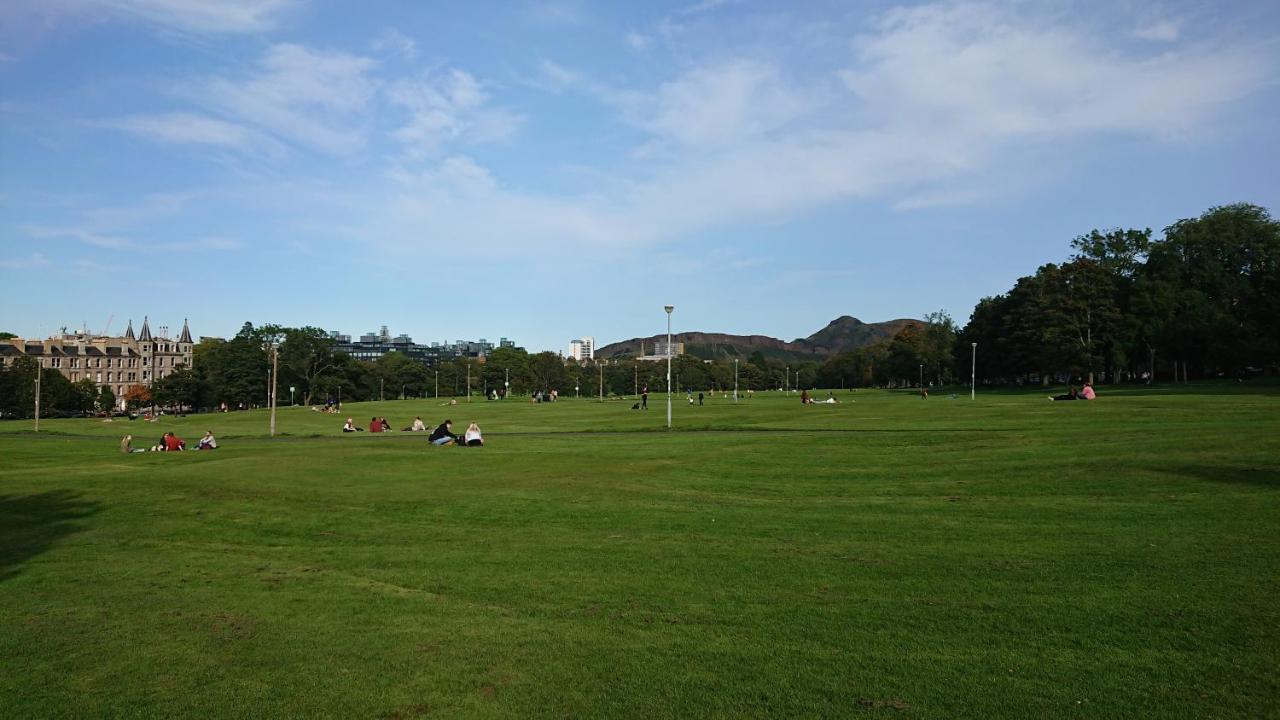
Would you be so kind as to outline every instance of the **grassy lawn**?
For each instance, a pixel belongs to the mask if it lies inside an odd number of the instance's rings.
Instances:
[[[280,438],[267,438],[264,411],[144,421],[51,420],[34,436],[28,422],[0,422],[0,718],[822,717],[1129,718],[1280,717],[1280,387],[1196,385],[1109,392],[1095,402],[1049,403],[1041,392],[981,394],[976,401],[873,391],[838,394],[840,405],[803,407],[793,398],[764,393],[738,405],[717,396],[701,408],[675,403],[676,432],[664,432],[664,396],[654,394],[648,413],[630,411],[631,401],[483,402],[442,408],[435,400],[348,404],[342,418],[290,407],[279,412]],[[397,430],[414,418],[481,423],[490,446],[480,449],[430,448],[422,435],[337,432],[347,414],[366,426],[371,415],[386,415]],[[217,452],[119,454],[117,440],[132,431],[141,447],[174,429],[192,445],[207,427],[220,438]]]

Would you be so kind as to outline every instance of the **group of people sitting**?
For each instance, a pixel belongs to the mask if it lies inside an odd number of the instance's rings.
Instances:
[[[481,431],[477,423],[471,422],[461,437],[452,433],[452,421],[447,419],[431,433],[427,440],[434,445],[441,446],[454,445],[472,447],[482,447],[484,443]]]
[[[482,433],[477,423],[471,422],[461,437],[452,432],[452,421],[447,419],[428,435],[428,441],[437,446],[453,445],[477,447],[484,444]],[[372,417],[368,428],[369,432],[391,432],[391,426],[385,417]],[[402,432],[426,432],[426,427],[419,415],[408,428],[403,428]],[[364,428],[359,427],[354,424],[353,418],[348,417],[342,429],[343,433],[363,432]]]
[[[120,442],[120,452],[125,453],[158,452],[186,451],[187,447],[186,442],[171,432],[165,432],[158,443],[150,448],[134,448],[132,445],[133,435],[125,435]],[[212,450],[217,448],[218,444],[210,429],[198,442],[196,450]]]
[[[1095,400],[1096,395],[1091,382],[1085,382],[1082,388],[1078,392],[1074,385],[1070,386],[1066,394],[1048,397],[1052,401],[1093,400]]]

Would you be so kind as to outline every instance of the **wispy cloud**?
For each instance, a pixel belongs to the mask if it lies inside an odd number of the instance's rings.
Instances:
[[[222,115],[236,118],[240,123],[257,127],[283,142],[334,155],[350,154],[364,147],[369,135],[369,108],[379,85],[371,74],[376,65],[372,59],[347,53],[321,51],[294,44],[278,44],[271,47],[250,76],[241,78],[217,77],[184,90],[184,94],[193,102],[203,104]]]
[[[23,258],[0,259],[0,268],[15,270],[20,270],[31,269],[48,265],[49,263],[48,259],[41,253],[35,252]]]
[[[149,115],[134,115],[93,122],[98,126],[118,129],[152,141],[167,144],[191,144],[221,147],[246,152],[259,152],[266,151],[273,155],[283,151],[279,143],[242,125],[184,111]]]
[[[408,60],[414,60],[418,54],[417,44],[415,40],[396,29],[386,29],[372,42],[372,48],[375,52],[393,55]]]
[[[1137,27],[1132,33],[1135,37],[1146,40],[1169,42],[1176,41],[1180,36],[1182,24],[1180,20],[1165,18]]]
[[[424,73],[416,78],[397,81],[387,87],[386,96],[392,104],[407,112],[408,120],[390,134],[404,145],[410,157],[417,158],[437,153],[445,144],[456,141],[469,143],[492,142],[508,138],[519,126],[522,118],[506,110],[489,104],[489,95],[474,76],[458,68]]]
[[[467,237],[517,253],[548,247],[604,248],[669,241],[709,228],[785,219],[823,205],[860,198],[881,198],[900,211],[981,202],[995,182],[975,182],[992,173],[1016,174],[1010,150],[1028,143],[1044,146],[1089,135],[1125,133],[1163,142],[1205,125],[1222,108],[1274,80],[1268,62],[1245,48],[1207,43],[1176,55],[1115,48],[1094,37],[1088,28],[1048,22],[1033,13],[995,5],[942,3],[892,10],[851,42],[853,51],[842,66],[789,78],[776,64],[760,60],[716,60],[697,64],[653,88],[605,88],[584,72],[543,61],[539,74],[558,87],[578,87],[596,96],[649,136],[641,145],[649,162],[614,172],[614,179],[576,196],[546,194],[509,185],[497,173],[469,158],[452,157],[421,173],[396,175],[400,187],[384,216],[392,227],[422,228],[448,238]],[[420,246],[397,244],[402,232],[370,230],[410,253]]]
[[[209,33],[256,33],[273,29],[287,12],[301,4],[295,0],[91,0],[81,3],[88,9],[99,7],[126,17],[135,17],[154,24],[190,32]]]

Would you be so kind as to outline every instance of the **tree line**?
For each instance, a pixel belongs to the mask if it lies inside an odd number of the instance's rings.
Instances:
[[[955,343],[953,368],[969,370],[973,342],[978,344],[976,373],[980,381],[1004,383],[1049,382],[1054,376],[1120,382],[1137,379],[1182,380],[1272,371],[1280,360],[1280,226],[1263,207],[1242,203],[1212,208],[1196,218],[1178,220],[1164,230],[1163,238],[1153,239],[1151,229],[1095,230],[1072,241],[1074,252],[1065,262],[1042,265],[1034,274],[1019,278],[1008,292],[980,300]]]
[[[1066,377],[1107,382],[1148,379],[1181,380],[1275,370],[1280,362],[1280,226],[1262,206],[1235,204],[1212,208],[1197,218],[1177,220],[1156,240],[1149,229],[1095,230],[1072,241],[1073,254],[1064,262],[1045,264],[1001,294],[980,299],[963,329],[941,310],[878,343],[829,356],[824,362],[787,363],[755,354],[710,362],[688,354],[672,359],[672,386],[676,392],[759,390],[789,388],[942,385],[969,380],[975,342],[979,382],[1020,384]],[[626,359],[580,363],[551,352],[530,353],[519,347],[497,348],[484,360],[462,357],[427,366],[403,354],[392,352],[370,362],[336,351],[328,333],[317,327],[256,326],[246,322],[233,339],[203,341],[194,347],[193,367],[179,369],[148,387],[132,385],[124,397],[129,407],[255,407],[267,404],[273,353],[278,367],[278,403],[315,404],[410,397],[457,396],[494,392],[519,395],[557,390],[561,397],[631,396],[646,388],[657,394],[666,391],[666,363]],[[110,411],[117,402],[110,389],[85,380],[73,384],[57,372],[41,373],[42,411],[50,415]],[[30,417],[34,406],[36,359],[23,357],[0,371],[0,415]]]

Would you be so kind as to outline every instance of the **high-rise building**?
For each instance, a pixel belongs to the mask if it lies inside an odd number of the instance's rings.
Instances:
[[[583,338],[572,340],[569,346],[569,355],[577,361],[590,360],[594,357],[594,337],[583,337]]]

